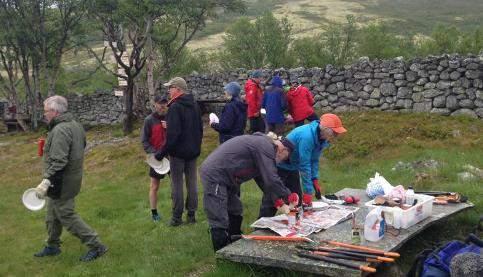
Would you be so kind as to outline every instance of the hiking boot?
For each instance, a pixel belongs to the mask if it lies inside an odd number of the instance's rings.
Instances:
[[[108,247],[103,245],[100,246],[96,248],[91,248],[86,254],[81,257],[80,256],[80,261],[87,262],[93,261],[94,260],[100,257],[106,253],[108,251]]]
[[[182,224],[182,220],[178,218],[173,217],[168,224],[169,226],[173,227],[180,226]]]
[[[162,219],[161,218],[159,214],[156,214],[152,215],[152,218],[153,222],[158,222]]]
[[[192,224],[196,223],[196,219],[195,214],[188,214],[187,217],[187,222],[188,224]]]
[[[61,252],[60,248],[58,247],[49,246],[45,246],[42,250],[34,254],[35,257],[55,256],[60,254]]]

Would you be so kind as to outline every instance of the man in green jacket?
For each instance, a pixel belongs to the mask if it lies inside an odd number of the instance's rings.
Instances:
[[[36,188],[36,193],[39,198],[47,198],[47,208],[46,223],[48,235],[47,244],[42,250],[33,255],[37,257],[54,256],[60,254],[60,238],[63,227],[89,247],[88,252],[79,259],[86,262],[94,260],[106,253],[108,248],[101,243],[96,232],[82,220],[78,214],[74,211],[75,199],[80,190],[82,179],[83,169],[84,149],[86,145],[86,137],[82,125],[75,121],[73,115],[67,112],[67,100],[61,96],[52,96],[44,101],[44,115],[47,121],[49,133],[44,148],[43,162],[44,166],[42,182]]]

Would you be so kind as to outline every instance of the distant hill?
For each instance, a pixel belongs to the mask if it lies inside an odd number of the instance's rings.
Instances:
[[[462,30],[470,30],[483,23],[483,0],[477,0],[340,0],[246,0],[247,10],[244,15],[236,14],[223,14],[216,20],[208,23],[206,27],[188,46],[192,49],[215,49],[221,45],[223,32],[227,26],[241,16],[246,16],[253,19],[266,12],[271,11],[279,18],[286,17],[293,25],[293,32],[296,37],[308,36],[322,32],[331,21],[344,22],[347,15],[352,14],[356,16],[358,23],[363,24],[371,22],[385,22],[393,32],[404,34],[429,34],[437,24],[456,26]]]

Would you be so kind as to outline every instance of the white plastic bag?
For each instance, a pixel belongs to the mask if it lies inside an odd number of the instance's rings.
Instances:
[[[210,113],[209,116],[210,124],[215,123],[219,123],[219,119],[216,114],[212,113]]]
[[[372,199],[379,195],[386,195],[390,193],[393,189],[394,187],[381,175],[377,172],[376,171],[374,178],[370,178],[370,181],[367,185],[366,190],[366,194]]]

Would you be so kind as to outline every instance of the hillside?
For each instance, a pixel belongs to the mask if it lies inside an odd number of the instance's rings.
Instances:
[[[2,247],[0,254],[0,276],[26,276],[34,272],[38,276],[49,276],[63,274],[97,276],[101,275],[178,276],[281,276],[288,276],[297,274],[215,261],[209,238],[207,220],[202,208],[202,188],[199,184],[199,222],[193,226],[184,225],[178,228],[169,228],[164,224],[169,218],[171,207],[169,183],[166,179],[162,181],[159,193],[159,208],[163,221],[159,224],[151,223],[148,200],[149,179],[142,149],[138,137],[140,125],[130,137],[121,137],[121,127],[99,127],[88,130],[88,151],[86,155],[83,189],[77,199],[77,211],[88,223],[93,226],[110,249],[106,256],[89,265],[78,263],[78,258],[85,250],[78,240],[65,231],[63,235],[63,252],[60,256],[44,260],[35,259],[32,254],[41,248],[45,238],[44,211],[30,212],[23,207],[20,198],[24,190],[38,184],[41,179],[41,161],[36,155],[36,147],[34,143],[41,133],[25,133],[0,136],[0,187],[3,191],[0,195],[0,243]],[[405,269],[411,262],[415,254],[435,243],[463,236],[473,228],[483,207],[483,192],[480,179],[465,182],[458,179],[457,174],[463,171],[466,164],[483,169],[482,120],[421,114],[397,114],[377,112],[343,114],[342,120],[349,131],[328,150],[320,163],[321,181],[329,194],[346,187],[365,188],[369,178],[378,171],[393,184],[407,185],[413,183],[417,189],[457,191],[468,196],[477,208],[428,229],[401,250],[402,258],[399,262]],[[242,196],[245,212],[243,228],[246,233],[250,231],[249,225],[257,216],[261,195],[259,190],[253,182],[242,185]],[[209,128],[205,128],[202,153],[199,163],[217,146],[217,135]],[[413,166],[395,166],[399,164],[423,165],[430,160],[437,160],[437,167]]]
[[[253,18],[269,11],[273,12],[277,18],[287,18],[293,25],[293,32],[296,37],[303,37],[323,32],[330,22],[344,22],[347,15],[351,14],[355,16],[360,24],[366,24],[372,22],[385,22],[392,31],[401,34],[421,34],[426,35],[430,33],[437,24],[453,25],[463,30],[470,30],[483,23],[483,1],[475,0],[365,0],[358,1],[350,0],[265,0],[261,1],[247,0],[247,11],[243,16]],[[188,45],[192,49],[203,49],[208,50],[215,49],[221,45],[223,32],[227,25],[243,15],[235,14],[222,15],[216,20],[207,24],[206,28]]]

